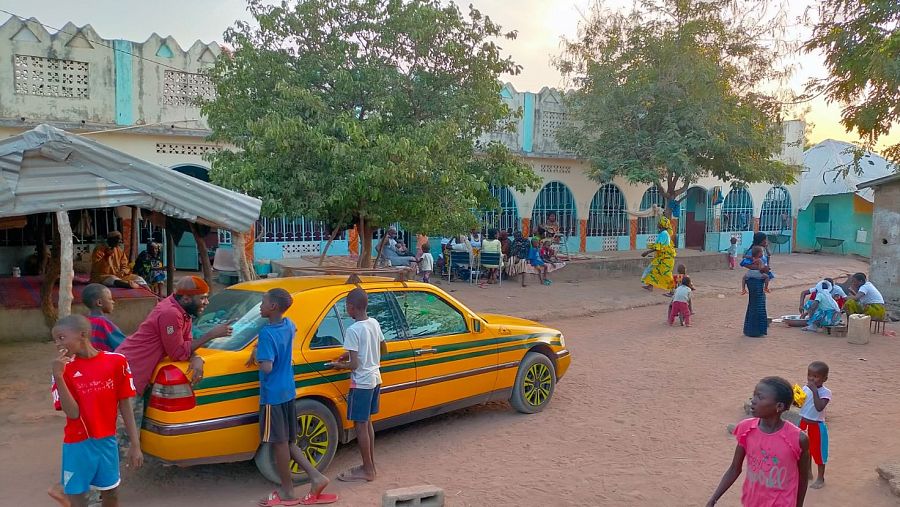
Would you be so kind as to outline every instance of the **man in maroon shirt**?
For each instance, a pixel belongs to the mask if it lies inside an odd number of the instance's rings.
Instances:
[[[232,331],[230,323],[221,324],[211,329],[197,340],[192,340],[192,318],[200,315],[209,303],[209,286],[202,278],[195,276],[188,276],[177,281],[174,294],[160,301],[143,322],[135,333],[125,339],[115,352],[124,355],[130,366],[137,394],[132,404],[135,411],[135,416],[139,429],[143,418],[143,395],[151,380],[151,376],[159,363],[166,357],[176,361],[190,361],[187,372],[195,386],[203,377],[203,359],[194,352],[212,339],[231,335]]]

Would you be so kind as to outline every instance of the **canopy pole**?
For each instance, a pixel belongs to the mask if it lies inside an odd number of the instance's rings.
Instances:
[[[165,228],[166,248],[166,256],[167,278],[166,283],[167,287],[166,296],[172,295],[174,290],[175,264],[175,244],[173,236],[169,228]]]
[[[60,272],[59,295],[57,314],[57,318],[62,318],[71,314],[72,303],[74,298],[72,288],[74,275],[73,266],[73,234],[71,224],[69,220],[68,211],[56,211],[57,221],[60,239]]]
[[[190,222],[189,225],[198,250],[203,278],[211,288],[213,283],[212,271],[212,267],[210,262],[209,255],[205,239],[201,236],[199,228],[196,223]]]
[[[140,212],[139,208],[135,206],[136,207],[132,207],[131,220],[131,233],[130,246],[128,254],[128,258],[132,264],[136,261],[139,253],[140,231]]]

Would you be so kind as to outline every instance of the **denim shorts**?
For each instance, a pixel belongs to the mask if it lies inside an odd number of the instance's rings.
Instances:
[[[355,422],[366,422],[370,420],[371,416],[378,413],[379,409],[380,389],[380,384],[372,389],[350,388],[347,400],[348,410],[348,420]]]

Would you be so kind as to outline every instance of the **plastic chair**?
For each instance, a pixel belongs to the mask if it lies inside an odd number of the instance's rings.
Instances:
[[[477,283],[481,277],[481,273],[486,269],[497,269],[499,275],[502,270],[502,254],[498,252],[496,253],[487,253],[482,251],[480,255],[480,266],[477,272],[475,282]],[[500,280],[499,285],[502,285],[502,276],[497,276]]]
[[[470,280],[472,268],[471,264],[469,251],[454,251],[450,250],[450,258],[448,274],[448,282],[450,282],[455,268],[462,266],[469,266],[470,270]]]

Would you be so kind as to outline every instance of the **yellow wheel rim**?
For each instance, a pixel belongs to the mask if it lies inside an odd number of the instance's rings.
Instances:
[[[298,417],[298,433],[296,443],[313,466],[317,467],[327,453],[329,447],[330,439],[327,426],[323,420],[314,414],[303,414]],[[301,473],[302,469],[295,461],[291,460],[291,470],[295,473]]]
[[[527,371],[524,377],[523,384],[523,394],[526,402],[535,407],[541,406],[550,396],[550,391],[552,383],[552,378],[550,370],[546,365],[538,363],[531,366]]]

